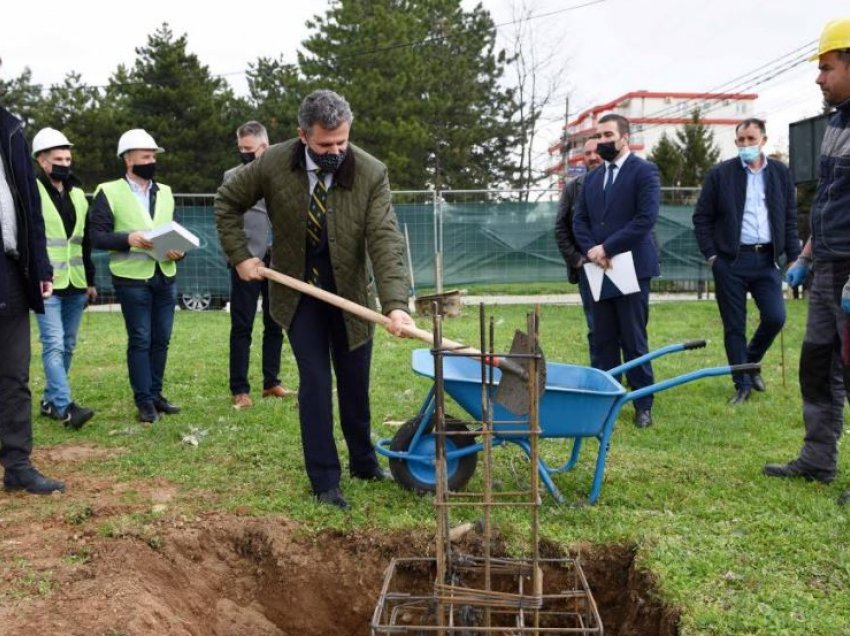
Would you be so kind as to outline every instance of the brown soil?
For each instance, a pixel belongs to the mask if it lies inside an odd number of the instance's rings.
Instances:
[[[116,482],[72,468],[75,462],[105,457],[110,451],[78,444],[42,451],[36,460],[48,472],[53,462],[62,462],[63,475],[72,475],[74,487],[68,494],[33,500],[32,496],[0,494],[0,632],[9,634],[130,636],[152,634],[222,636],[285,636],[367,635],[387,565],[393,557],[431,556],[433,537],[423,532],[391,535],[365,530],[344,534],[329,532],[316,536],[285,519],[208,513],[188,519],[180,516],[179,493],[172,485],[156,480],[130,484]],[[581,561],[601,614],[606,635],[677,635],[679,616],[656,601],[651,577],[634,569],[633,549],[609,545],[604,548],[583,548]],[[559,547],[543,545],[544,556],[563,557]]]

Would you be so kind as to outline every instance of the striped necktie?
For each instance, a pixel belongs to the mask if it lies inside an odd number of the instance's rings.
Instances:
[[[328,191],[324,178],[325,174],[318,170],[315,174],[317,178],[316,184],[313,189],[308,209],[307,220],[307,234],[308,246],[312,249],[317,249],[321,243],[322,234],[324,229],[326,217],[326,206]],[[308,276],[308,283],[319,287],[319,272],[317,267],[312,266]]]

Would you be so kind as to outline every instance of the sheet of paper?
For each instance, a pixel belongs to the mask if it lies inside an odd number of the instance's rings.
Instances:
[[[621,295],[627,295],[641,291],[636,274],[632,252],[628,251],[616,255],[610,259],[610,265],[607,270],[594,263],[587,262],[583,265],[594,301],[599,301],[605,276],[617,288]]]

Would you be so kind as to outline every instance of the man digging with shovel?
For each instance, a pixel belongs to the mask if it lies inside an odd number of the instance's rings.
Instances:
[[[387,169],[382,163],[348,141],[353,115],[346,99],[330,90],[318,90],[305,97],[298,111],[298,137],[273,146],[230,179],[218,191],[215,198],[216,221],[222,248],[242,280],[262,280],[263,261],[250,256],[242,226],[242,212],[264,197],[272,227],[272,269],[341,296],[360,305],[375,306],[375,292],[370,276],[370,261],[387,330],[398,337],[415,324],[407,312],[409,287],[404,258],[404,239],[391,206]],[[367,480],[385,480],[370,439],[369,385],[373,324],[324,302],[281,285],[271,285],[271,316],[286,329],[299,371],[299,413],[305,464],[315,498],[321,503],[344,509],[350,507],[340,489],[341,468],[333,434],[331,362],[336,378],[340,422],[349,452],[350,477]]]

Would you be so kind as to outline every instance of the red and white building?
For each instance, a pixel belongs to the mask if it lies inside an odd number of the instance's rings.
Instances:
[[[755,101],[759,95],[752,93],[697,93],[634,91],[621,96],[609,102],[587,109],[566,125],[562,140],[550,146],[548,151],[555,161],[546,172],[561,184],[564,176],[579,174],[583,171],[582,151],[585,141],[595,134],[598,119],[609,113],[622,115],[629,120],[631,129],[630,147],[633,152],[644,158],[651,153],[663,134],[674,140],[677,131],[685,124],[690,123],[693,110],[697,107],[701,114],[701,122],[713,131],[714,142],[719,149],[721,159],[731,158],[736,153],[734,128],[743,119],[755,116]]]

